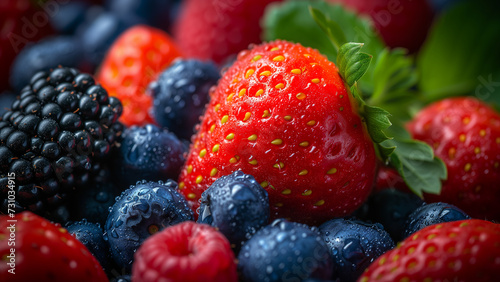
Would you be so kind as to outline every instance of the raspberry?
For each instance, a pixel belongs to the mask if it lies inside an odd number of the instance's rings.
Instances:
[[[187,221],[167,228],[146,240],[136,253],[132,273],[132,281],[158,281],[162,280],[169,281],[237,281],[236,266],[234,260],[234,255],[231,250],[230,245],[226,238],[220,233],[210,226]]]

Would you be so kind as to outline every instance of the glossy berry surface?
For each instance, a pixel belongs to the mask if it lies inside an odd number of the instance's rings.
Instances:
[[[171,38],[163,31],[150,27],[142,25],[138,25],[128,29],[115,40],[107,53],[97,74],[97,79],[110,95],[118,97],[122,102],[124,106],[124,112],[121,121],[128,126],[133,125],[142,125],[155,122],[151,114],[152,97],[145,93],[150,82],[156,80],[159,73],[169,66],[174,59],[180,56],[180,52]]]
[[[198,206],[198,200],[203,192],[219,177],[238,170],[251,175],[268,191],[271,209],[271,218],[284,217],[307,223],[321,223],[335,216],[342,216],[352,212],[361,205],[368,195],[374,181],[376,172],[376,158],[372,142],[357,111],[356,105],[339,74],[336,66],[315,50],[284,41],[277,41],[263,44],[241,52],[237,60],[225,73],[214,91],[198,132],[195,136],[179,180],[181,191],[187,197],[195,211]]]
[[[333,268],[333,275],[334,279],[339,279],[339,281],[355,281],[374,260],[387,251],[395,247],[395,244],[387,232],[378,224],[370,224],[356,220],[340,219],[333,219],[322,224],[319,228],[321,234],[329,249],[334,261]]]
[[[428,226],[441,223],[461,220],[470,219],[470,217],[464,212],[458,208],[456,206],[440,202],[436,203],[432,203],[421,206],[414,211],[409,215],[405,225],[403,236],[404,239],[409,236],[415,232]]]
[[[414,194],[404,192],[394,189],[385,189],[371,195],[356,216],[368,221],[381,224],[394,241],[398,242],[405,237],[402,237],[408,217],[413,212],[424,204],[423,200]]]
[[[202,194],[199,215],[197,223],[205,223],[217,228],[230,242],[238,250],[243,242],[249,239],[260,229],[269,223],[269,202],[267,193],[251,175],[247,175],[240,171],[237,171],[227,176],[222,176],[217,180]]]
[[[136,253],[132,273],[132,281],[139,281],[149,282],[158,281],[217,281],[224,282],[237,281],[237,276],[234,255],[227,240],[222,234],[212,227],[205,224],[199,224],[188,221],[167,228],[146,240]]]
[[[471,219],[444,223],[430,226],[418,231],[406,239],[394,249],[389,251],[374,261],[359,280],[360,282],[375,281],[399,281],[403,280],[412,281],[422,281],[426,280],[441,281],[495,281],[500,265],[500,225],[483,220]]]
[[[443,202],[455,205],[474,218],[500,219],[500,209],[498,209],[498,200],[500,196],[500,145],[500,115],[488,105],[472,97],[457,97],[442,100],[429,105],[420,111],[408,125],[409,130],[414,138],[425,142],[433,146],[435,154],[444,161],[447,167],[448,175],[447,180],[443,182],[443,186],[440,195],[424,194],[425,202]]]
[[[189,140],[195,131],[195,125],[199,122],[199,118],[203,113],[206,105],[209,100],[209,89],[216,84],[220,76],[217,67],[211,62],[205,62],[197,60],[184,60],[180,59],[175,61],[164,71],[160,75],[157,80],[151,83],[149,87],[149,93],[154,97],[153,106],[154,116],[157,123],[173,132],[181,138]]]
[[[85,220],[80,221],[71,223],[65,227],[69,233],[75,237],[79,241],[91,252],[105,270],[110,266],[109,246],[103,237],[103,230],[99,223],[95,223],[89,222]]]
[[[78,68],[83,67],[83,49],[78,39],[68,36],[59,36],[45,39],[29,46],[23,49],[15,59],[12,67],[10,81],[13,88],[17,91],[21,91],[23,87],[29,84],[32,76],[41,71],[49,71],[60,66]]]
[[[133,126],[124,130],[123,133],[117,141],[120,145],[113,154],[112,167],[113,174],[120,187],[127,187],[140,179],[151,181],[156,181],[164,179],[177,179],[185,159],[183,155],[187,149],[183,143],[172,133],[154,125],[148,124],[140,127]]]
[[[142,243],[151,235],[169,226],[177,224],[184,221],[193,220],[193,213],[189,208],[185,200],[177,191],[178,187],[176,182],[169,180],[164,183],[160,181],[158,182],[152,182],[142,181],[124,191],[111,208],[105,227],[105,238],[109,243],[112,257],[118,266],[125,269],[131,270],[134,254]]]
[[[261,229],[251,238],[244,244],[238,256],[239,268],[243,281],[283,281],[288,279],[303,280],[308,278],[329,279],[332,277],[333,267],[333,261],[326,244],[322,238],[317,228],[311,228],[306,225],[288,221],[283,219],[277,219],[271,224]]]
[[[29,210],[42,214],[63,204],[68,194],[73,193],[74,188],[82,188],[89,182],[89,174],[101,168],[98,164],[107,157],[117,136],[122,130],[122,125],[117,122],[122,110],[121,102],[113,97],[109,97],[105,89],[95,83],[91,75],[79,72],[71,68],[57,68],[49,72],[39,72],[33,76],[29,85],[24,88],[10,110],[3,115],[0,124],[0,180],[2,199],[2,213],[7,213],[8,176],[14,174],[16,198],[15,199],[15,211]]]
[[[0,256],[6,260],[0,265],[0,281],[12,281],[16,282],[31,281],[52,281],[56,282],[75,281],[90,281],[103,282],[108,280],[100,264],[87,248],[79,241],[58,224],[54,224],[49,221],[30,212],[26,211],[18,214],[14,217],[0,216]],[[12,268],[7,263],[14,262],[15,275],[7,271]],[[11,233],[15,233],[15,246],[10,243]],[[16,220],[14,224],[7,220]],[[14,246],[16,252],[11,252]]]

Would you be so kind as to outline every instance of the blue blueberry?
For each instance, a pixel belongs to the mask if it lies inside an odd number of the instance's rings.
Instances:
[[[16,99],[17,95],[12,92],[7,91],[3,91],[5,92],[0,93],[0,116],[1,116],[10,109],[13,102],[17,100]]]
[[[11,71],[10,84],[16,92],[20,92],[24,86],[28,85],[33,75],[41,71],[47,71],[58,67],[59,66],[79,68],[83,63],[83,49],[76,38],[67,36],[59,36],[45,39],[37,43],[25,47],[14,60]]]
[[[424,201],[413,193],[406,193],[396,189],[386,189],[372,194],[360,210],[362,211],[355,216],[362,218],[361,219],[382,224],[384,228],[391,236],[393,240],[397,242],[402,240],[402,234],[404,230],[406,221],[409,215],[419,207],[423,205]]]
[[[404,228],[403,238],[407,237],[413,233],[428,226],[441,223],[461,220],[470,219],[470,216],[468,215],[460,209],[453,205],[440,202],[436,203],[426,204],[420,207],[410,214],[406,222],[405,229]]]
[[[132,17],[126,17],[124,18],[110,12],[95,9],[89,9],[86,21],[78,29],[77,36],[81,39],[85,60],[91,67],[95,67],[101,63],[107,51],[112,44],[119,36],[123,32],[127,29],[135,25],[143,23],[140,19]]]
[[[271,224],[261,229],[251,238],[244,244],[238,256],[238,267],[241,274],[241,278],[245,281],[301,281],[309,278],[322,279],[331,279],[333,268],[333,261],[327,246],[316,227],[311,228],[307,225],[288,221],[283,219],[277,219]]]
[[[113,173],[121,186],[127,187],[141,179],[151,181],[155,181],[165,179],[177,179],[184,161],[184,154],[187,148],[173,133],[169,132],[165,129],[161,129],[154,125],[146,125],[141,127],[133,126],[124,130],[118,142],[121,145],[115,149],[113,159]]]
[[[177,1],[173,0],[150,0],[146,1],[142,0],[107,0],[105,4],[108,9],[112,12],[123,17],[135,17],[140,18],[143,20],[149,25],[168,31],[172,21],[171,14],[171,10],[174,8]]]
[[[192,59],[188,60],[179,59],[173,62],[171,66],[161,73],[157,81],[151,83],[149,90],[150,94],[154,97],[153,110],[156,121],[162,126],[167,128],[181,138],[188,139],[192,136],[196,124],[199,123],[199,117],[203,114],[206,104],[209,100],[209,89],[217,83],[220,75],[215,65],[211,62],[204,62]]]
[[[73,1],[58,5],[57,9],[50,18],[51,26],[60,34],[65,34],[70,35],[75,33],[78,27],[85,19],[86,12],[89,7],[88,3],[81,1]]]
[[[72,223],[66,226],[66,228],[70,234],[71,234],[82,243],[83,243],[87,248],[94,256],[105,270],[109,268],[110,264],[109,249],[107,242],[104,240],[102,227],[97,223],[88,222],[86,219],[81,221]]]
[[[85,189],[77,189],[70,199],[69,204],[70,209],[73,219],[78,221],[84,219],[104,225],[109,213],[109,207],[113,205],[115,201],[115,199],[121,192],[110,176],[109,168],[103,167],[97,174],[92,175],[90,183],[87,185]]]
[[[236,171],[230,175],[223,176],[218,179],[206,190],[202,193],[199,211],[198,223],[205,223],[215,227],[228,238],[235,250],[239,250],[242,243],[250,238],[260,229],[269,223],[269,203],[268,194],[254,178],[253,176],[245,174],[240,171]]]
[[[150,182],[142,181],[124,191],[111,208],[105,227],[105,240],[108,240],[110,246],[111,254],[117,266],[128,271],[131,269],[134,254],[143,241],[153,234],[169,226],[188,220],[194,220],[193,211],[189,208],[186,200],[179,194],[177,183],[171,180],[164,182]]]
[[[333,268],[333,278],[342,281],[355,281],[372,262],[381,255],[396,246],[388,233],[383,228],[380,224],[368,224],[361,221],[340,218],[328,221],[321,225],[319,228],[324,240],[328,246],[334,261]]]

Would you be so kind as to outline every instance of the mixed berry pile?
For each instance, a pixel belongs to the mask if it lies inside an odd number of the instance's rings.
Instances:
[[[432,1],[348,0],[307,1],[291,0],[73,0],[4,0],[0,7],[0,281],[467,281],[495,281],[500,273],[500,105],[499,69],[500,27],[498,4],[493,0]]]

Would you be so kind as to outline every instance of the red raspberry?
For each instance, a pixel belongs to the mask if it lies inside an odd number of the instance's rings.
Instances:
[[[146,240],[136,253],[132,273],[132,280],[145,282],[150,281],[216,281],[220,282],[227,281],[237,281],[237,275],[234,255],[227,239],[219,232],[212,227],[204,224],[198,224],[191,221],[187,221],[167,228],[151,237]]]

